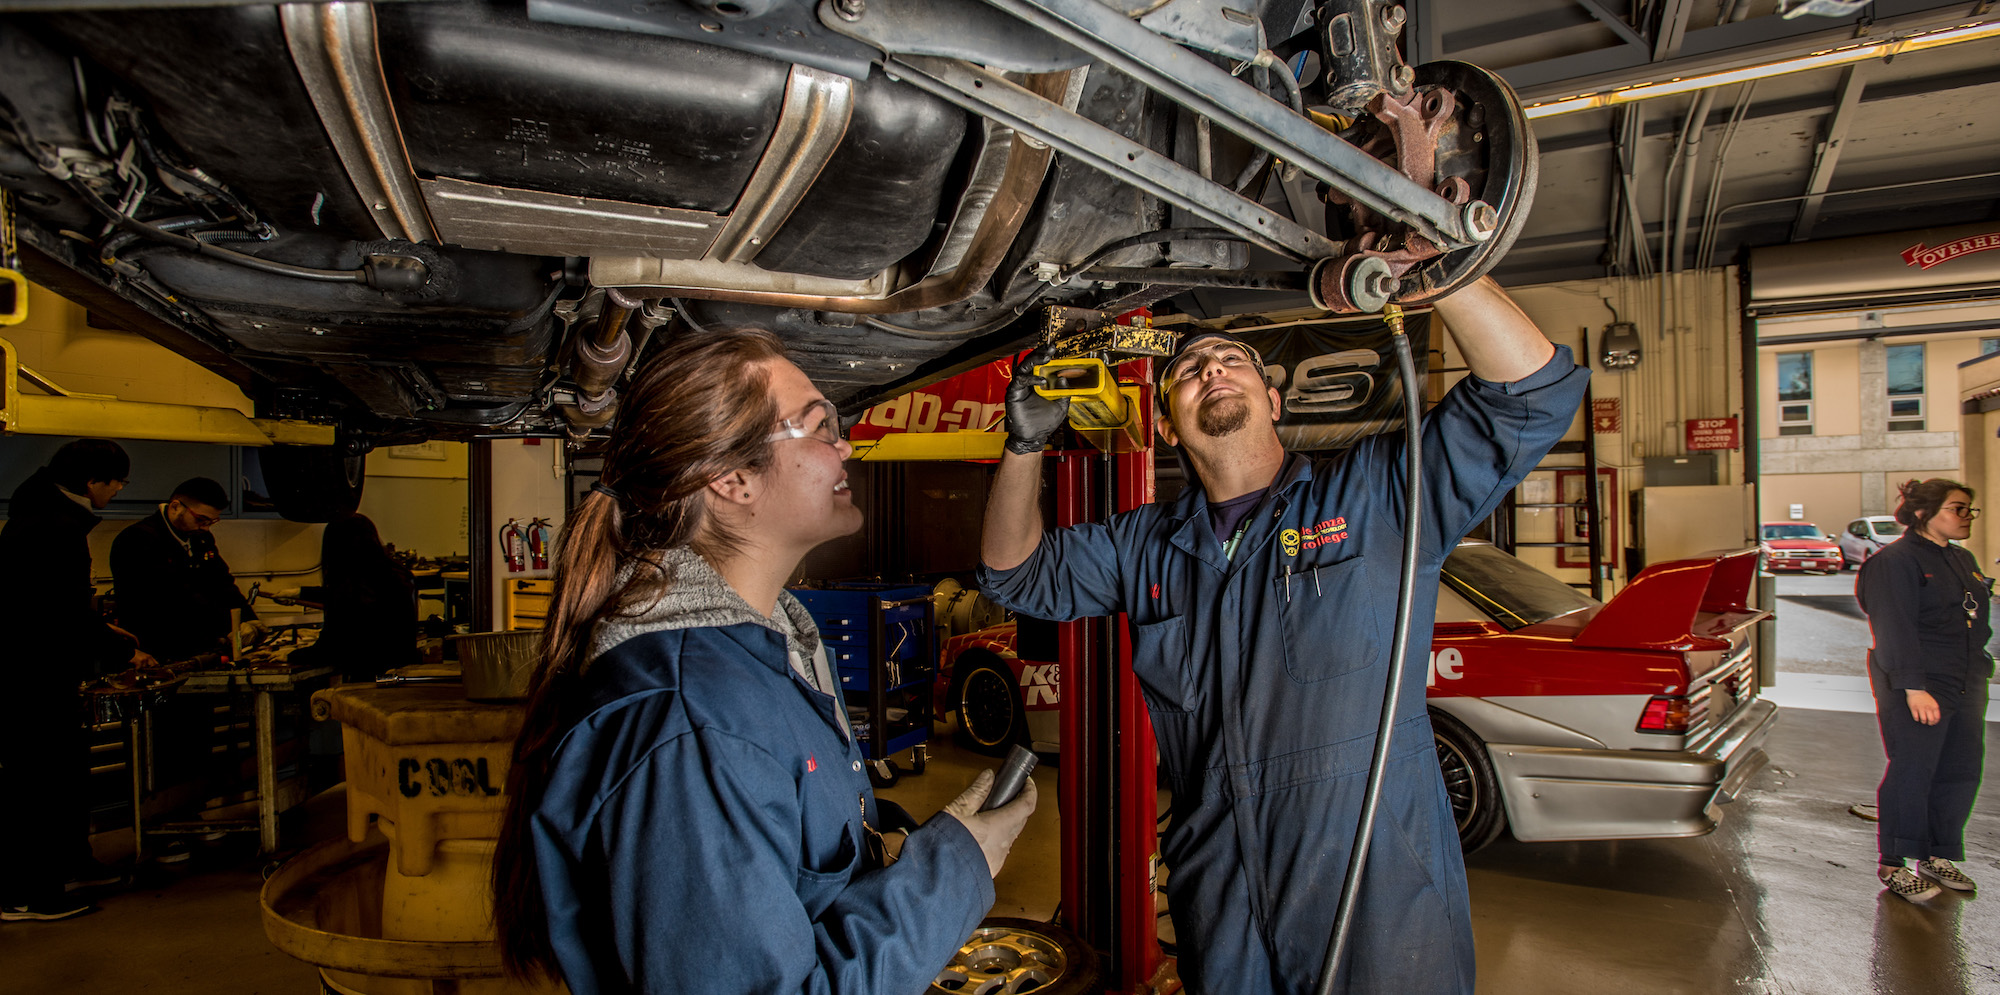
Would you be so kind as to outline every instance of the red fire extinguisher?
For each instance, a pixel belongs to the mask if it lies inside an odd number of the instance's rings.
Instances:
[[[527,528],[527,543],[534,569],[540,570],[547,569],[549,565],[549,554],[553,537],[552,528],[548,520],[543,518],[534,518]]]
[[[509,572],[519,572],[525,568],[526,531],[516,519],[510,518],[499,531],[499,541]]]

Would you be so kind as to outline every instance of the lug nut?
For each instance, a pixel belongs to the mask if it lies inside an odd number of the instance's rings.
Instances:
[[[1463,225],[1469,237],[1477,242],[1483,242],[1491,238],[1497,230],[1499,221],[1497,212],[1492,206],[1481,200],[1474,200],[1466,205],[1462,210]]]
[[[1399,5],[1386,8],[1383,12],[1383,23],[1386,30],[1392,34],[1399,32],[1404,26],[1406,22],[1406,12],[1404,7]]]
[[[1400,93],[1408,92],[1413,85],[1414,77],[1414,71],[1409,65],[1398,65],[1392,73],[1392,78],[1395,90]]]

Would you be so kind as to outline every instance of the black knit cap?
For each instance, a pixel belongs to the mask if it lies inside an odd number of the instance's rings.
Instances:
[[[1161,363],[1156,385],[1156,393],[1163,402],[1167,385],[1165,373],[1179,358],[1197,343],[1218,339],[1237,344],[1243,348],[1252,359],[1261,378],[1265,376],[1265,364],[1258,349],[1228,329],[1203,328],[1186,333],[1179,339],[1172,354]]]

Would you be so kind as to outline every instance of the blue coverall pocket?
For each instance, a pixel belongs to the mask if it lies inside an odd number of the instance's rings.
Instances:
[[[1387,657],[1387,639],[1378,605],[1384,594],[1370,589],[1361,557],[1352,556],[1332,563],[1299,568],[1273,579],[1272,598],[1280,610],[1286,671],[1294,683],[1307,684],[1333,679],[1365,668]],[[1387,597],[1395,598],[1392,584]]]
[[[810,857],[802,862],[797,874],[796,890],[802,905],[810,917],[815,918],[829,906],[848,885],[854,873],[860,869],[861,852],[854,840],[852,831],[843,831],[839,847],[832,859],[820,862]],[[808,864],[819,863],[818,869]]]
[[[1186,616],[1177,616],[1150,623],[1131,625],[1134,673],[1150,706],[1159,712],[1191,712],[1195,701],[1194,659],[1190,649]]]

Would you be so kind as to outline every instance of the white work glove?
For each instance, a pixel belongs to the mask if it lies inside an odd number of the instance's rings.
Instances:
[[[1027,779],[1014,799],[998,809],[982,813],[978,811],[990,792],[994,781],[994,772],[990,769],[981,771],[967,789],[943,809],[943,813],[954,817],[966,827],[984,855],[991,875],[996,876],[1003,865],[1014,841],[1022,831],[1037,802],[1037,788],[1032,778]]]
[[[251,647],[259,644],[268,636],[270,631],[268,626],[259,620],[248,620],[241,623],[238,627],[237,633],[241,643],[245,647]]]

